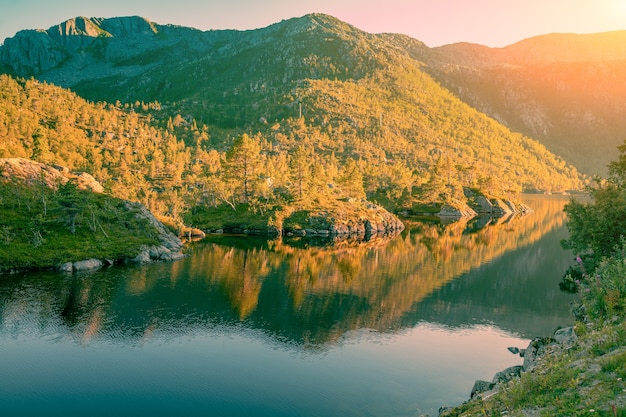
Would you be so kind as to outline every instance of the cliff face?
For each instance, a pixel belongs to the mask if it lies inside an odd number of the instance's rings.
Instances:
[[[45,78],[61,85],[70,80],[64,79],[64,74],[95,64],[110,64],[107,68],[109,72],[115,72],[112,66],[122,60],[138,56],[145,52],[171,46],[199,32],[193,29],[158,25],[140,17],[125,17],[105,19],[79,17],[68,20],[45,30],[24,30],[19,32],[12,38],[8,38],[0,50],[0,61],[12,74],[22,76],[41,76],[55,69],[65,68],[64,72],[54,71]],[[75,80],[90,78],[91,71],[87,71],[81,76],[75,77]]]
[[[10,73],[18,75],[36,75],[44,72],[58,65],[69,57],[68,53],[44,31],[32,30],[18,32],[13,38],[7,38],[2,48],[0,48],[0,60]]]

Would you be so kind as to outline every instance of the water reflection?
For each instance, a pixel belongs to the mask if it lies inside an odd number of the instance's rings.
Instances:
[[[45,273],[3,279],[0,285],[0,334],[15,335],[27,330],[55,333],[62,329],[65,335],[84,343],[95,337],[140,344],[157,333],[161,337],[174,337],[202,328],[229,325],[260,329],[276,341],[316,349],[337,343],[348,332],[364,328],[393,333],[426,321],[453,327],[489,323],[527,337],[550,332],[554,327],[570,320],[565,294],[559,293],[555,284],[568,261],[558,244],[563,232],[563,199],[542,197],[529,202],[536,210],[533,215],[511,221],[494,222],[483,218],[446,224],[411,220],[403,234],[383,244],[375,244],[301,247],[303,242],[253,240],[221,236],[192,246],[190,257],[179,262],[138,267],[116,267],[91,273],[68,275]]]
[[[43,273],[3,277],[0,281],[0,375],[0,403],[8,415],[108,415],[149,414],[153,416],[185,415],[352,416],[403,416],[436,415],[439,406],[464,402],[475,379],[490,379],[495,372],[522,361],[505,350],[507,346],[523,346],[530,337],[545,334],[570,321],[568,304],[573,295],[559,292],[558,283],[570,257],[557,244],[564,234],[562,209],[565,199],[541,198],[530,204],[537,210],[533,215],[513,221],[476,220],[446,224],[429,221],[409,222],[403,234],[386,242],[372,241],[356,245],[351,242],[317,246],[308,241],[268,241],[221,236],[192,246],[190,257],[178,262],[136,267],[115,267],[90,273],[70,274]]]

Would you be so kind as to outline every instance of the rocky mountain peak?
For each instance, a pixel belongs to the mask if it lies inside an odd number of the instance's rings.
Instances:
[[[109,33],[113,36],[120,37],[147,36],[152,36],[160,32],[159,26],[156,24],[144,18],[137,16],[129,16],[125,17],[120,17],[101,20],[101,28]]]
[[[77,17],[68,20],[57,25],[53,26],[46,31],[49,35],[56,38],[60,38],[68,36],[86,36],[90,37],[107,36],[112,36],[103,30],[100,26],[102,20],[95,18]]]
[[[87,18],[82,16],[70,19],[58,25],[53,26],[46,31],[46,33],[57,40],[70,37],[89,37],[93,38],[102,37],[119,37],[123,38],[141,36],[151,36],[159,33],[158,25],[144,18],[137,16],[117,17],[104,19],[95,17]]]
[[[0,68],[8,68],[8,73],[23,76],[40,76],[48,71],[55,70],[71,61],[69,73],[80,74],[77,70],[95,62],[106,63],[129,59],[148,51],[175,44],[198,30],[168,25],[158,25],[137,15],[128,17],[102,18],[75,17],[45,30],[25,30],[18,32],[13,38],[7,38],[0,48]]]
[[[294,36],[313,31],[323,31],[335,33],[340,32],[356,32],[363,33],[362,31],[332,16],[320,13],[311,13],[303,16],[284,20],[261,30],[279,31],[284,30],[283,35],[288,36]]]

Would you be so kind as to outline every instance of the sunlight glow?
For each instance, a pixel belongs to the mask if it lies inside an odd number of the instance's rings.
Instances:
[[[626,18],[626,1],[620,0],[613,0],[612,5],[614,12],[622,18]]]

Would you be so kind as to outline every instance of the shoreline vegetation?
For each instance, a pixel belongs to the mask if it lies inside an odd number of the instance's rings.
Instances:
[[[568,217],[569,238],[561,242],[562,247],[576,252],[576,262],[565,274],[560,285],[562,289],[580,294],[580,301],[572,310],[576,323],[572,328],[556,330],[553,340],[534,339],[523,352],[525,365],[508,369],[496,375],[492,381],[476,381],[469,401],[457,407],[440,409],[441,417],[464,416],[593,416],[626,417],[626,235],[626,141],[619,149],[619,158],[608,166],[609,175],[607,179],[598,179],[588,189],[591,202],[572,201],[563,208]]]
[[[572,327],[556,330],[553,338],[537,338],[532,340],[526,349],[508,348],[514,353],[519,353],[524,359],[524,365],[512,367],[497,373],[491,381],[477,380],[471,390],[470,399],[457,407],[442,407],[439,411],[439,417],[484,416],[517,416],[521,417],[550,416],[593,416],[626,417],[626,297],[624,279],[626,275],[626,259],[623,248],[621,255],[604,260],[592,276],[586,275],[577,285],[581,296],[580,301],[572,310],[577,323]]]
[[[146,263],[155,260],[174,260],[182,258],[182,241],[162,224],[143,205],[104,194],[101,186],[87,173],[73,173],[62,167],[55,167],[20,158],[0,159],[0,273],[6,273],[42,269],[56,269],[67,272],[97,268],[120,262]]]
[[[353,198],[335,199],[329,198],[260,207],[244,204],[210,207],[198,205],[185,212],[178,221],[170,217],[155,216],[143,205],[107,195],[102,186],[90,175],[83,172],[77,173],[58,165],[48,165],[21,158],[0,158],[0,209],[3,215],[0,224],[0,273],[45,269],[55,269],[67,272],[97,268],[122,262],[146,263],[155,260],[176,260],[183,257],[183,244],[180,238],[191,240],[203,238],[206,233],[223,233],[247,235],[330,238],[337,240],[348,237],[357,242],[394,236],[404,230],[404,225],[399,218],[382,207],[366,200]],[[530,213],[533,209],[523,204],[494,198],[490,199],[476,190],[467,189],[466,194],[468,201],[455,206],[450,204],[434,203],[415,206],[411,212],[403,211],[405,215],[424,215],[452,219],[475,216],[480,213],[507,218]]]

